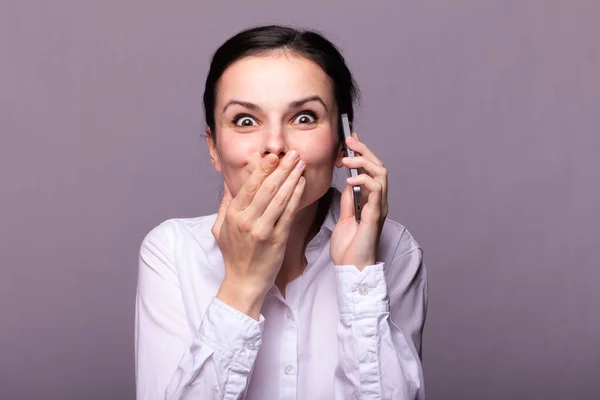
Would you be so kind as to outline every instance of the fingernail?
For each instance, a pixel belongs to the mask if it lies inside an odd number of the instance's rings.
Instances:
[[[272,156],[270,154],[265,157],[266,159],[267,164],[272,166],[273,165],[277,162],[277,158]]]
[[[298,159],[298,154],[296,150],[291,150],[288,154],[289,159],[294,161]]]
[[[305,162],[302,160],[301,160],[297,163],[296,168],[299,169],[303,169],[305,165]]]

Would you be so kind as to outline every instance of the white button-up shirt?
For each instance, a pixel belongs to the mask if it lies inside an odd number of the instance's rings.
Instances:
[[[307,266],[302,275],[287,284],[285,299],[275,285],[266,295],[258,322],[215,298],[225,273],[222,255],[211,232],[216,214],[195,218],[171,219],[154,228],[144,239],[140,250],[135,329],[137,399],[235,399],[260,400],[424,399],[423,377],[420,359],[421,340],[427,305],[427,280],[420,247],[403,226],[389,219],[385,222],[377,254],[379,262],[360,271],[353,265],[333,265],[329,250],[330,236],[339,215],[340,192],[332,188],[334,194],[330,208],[319,232],[309,243],[306,250]]]

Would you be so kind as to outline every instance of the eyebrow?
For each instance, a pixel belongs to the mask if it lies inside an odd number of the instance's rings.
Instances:
[[[326,111],[328,111],[327,105],[325,103],[322,98],[317,95],[313,95],[305,98],[293,101],[289,103],[288,107],[293,109],[294,108],[298,108],[307,103],[312,101],[316,101],[322,104]],[[228,107],[232,105],[239,105],[252,110],[260,110],[259,106],[253,103],[237,100],[231,100],[224,106],[222,112],[225,112]]]

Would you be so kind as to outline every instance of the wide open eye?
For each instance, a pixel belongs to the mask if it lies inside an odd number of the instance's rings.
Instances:
[[[296,116],[293,121],[294,124],[308,124],[316,122],[316,116],[313,112],[305,111]]]
[[[249,127],[258,126],[258,122],[251,116],[246,114],[239,114],[234,118],[233,122],[236,126],[243,127]]]

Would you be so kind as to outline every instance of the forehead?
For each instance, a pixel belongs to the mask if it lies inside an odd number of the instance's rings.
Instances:
[[[237,61],[227,68],[220,79],[217,96],[217,104],[224,104],[233,99],[255,103],[267,107],[276,107],[307,96],[318,95],[329,105],[333,103],[333,97],[331,81],[318,64],[306,58],[296,55],[284,52],[273,54],[247,57]]]

